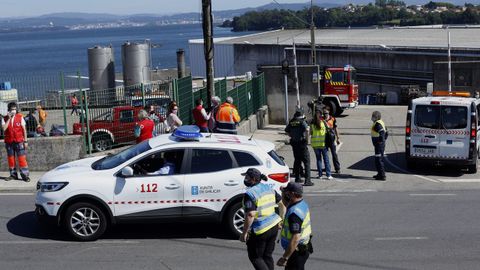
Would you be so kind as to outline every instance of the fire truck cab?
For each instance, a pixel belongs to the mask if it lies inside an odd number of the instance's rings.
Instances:
[[[358,105],[358,84],[356,84],[356,70],[353,66],[347,65],[343,67],[325,67],[323,74],[322,91],[323,104],[330,108],[331,114],[337,116],[342,114],[345,109],[354,108]]]
[[[406,126],[405,149],[407,166],[410,168],[415,166],[419,162],[428,162],[436,165],[445,164],[451,164],[466,167],[470,173],[476,173],[479,154],[479,127],[480,99],[476,98],[471,98],[469,93],[459,92],[447,92],[443,91],[432,94],[434,96],[418,98],[411,101],[408,107]]]

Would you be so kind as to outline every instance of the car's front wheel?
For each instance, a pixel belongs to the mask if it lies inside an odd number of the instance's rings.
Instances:
[[[82,241],[93,241],[98,239],[105,231],[107,227],[107,221],[106,217],[104,213],[100,208],[93,204],[89,203],[76,203],[67,208],[64,218],[64,224],[68,232],[74,239]]]
[[[243,228],[245,220],[245,212],[244,210],[241,202],[237,202],[230,207],[226,216],[226,218],[225,222],[228,229],[231,233],[234,236],[238,238],[243,231]]]

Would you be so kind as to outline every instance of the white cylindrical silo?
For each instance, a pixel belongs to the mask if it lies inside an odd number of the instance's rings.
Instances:
[[[146,43],[135,43],[127,42],[122,45],[122,57],[123,71],[124,85],[128,87],[136,85],[143,83],[148,83],[151,81],[150,74],[150,44],[145,42]]]
[[[100,90],[111,89],[115,88],[115,75],[114,56],[114,52],[112,46],[106,47],[97,46],[88,49],[88,56],[89,78],[89,84],[91,90]]]

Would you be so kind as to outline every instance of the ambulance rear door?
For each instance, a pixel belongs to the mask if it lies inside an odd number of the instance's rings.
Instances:
[[[442,105],[440,109],[441,119],[441,129],[439,141],[440,157],[448,159],[468,159],[469,154],[470,128],[469,106],[465,105],[457,106]]]
[[[411,132],[411,157],[430,158],[438,157],[440,154],[439,146],[440,142],[440,138],[441,110],[441,106],[438,104],[414,104],[412,109],[414,114]]]

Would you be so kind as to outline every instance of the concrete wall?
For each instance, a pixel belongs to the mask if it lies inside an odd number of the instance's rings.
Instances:
[[[452,90],[459,91],[466,91],[474,94],[475,91],[480,91],[480,62],[452,62]],[[448,90],[448,62],[439,62],[434,65],[435,76],[434,79],[434,90]]]
[[[62,137],[52,137],[30,138],[28,139],[27,160],[30,171],[48,171],[60,165],[68,162],[77,160],[83,157],[83,141],[81,136],[66,136]],[[3,140],[0,143],[0,171],[8,171],[6,152]]]
[[[264,106],[258,110],[256,114],[250,116],[246,119],[243,119],[239,126],[237,127],[237,131],[239,135],[247,135],[251,134],[257,130],[258,129],[262,129],[267,125],[269,124],[268,117],[269,117],[268,112],[268,106]]]
[[[281,67],[262,67],[261,69],[264,73],[266,85],[267,104],[270,112],[269,122],[276,124],[285,124],[285,89],[284,76],[281,71]],[[300,66],[298,69],[298,75],[300,94],[300,102],[306,113],[308,112],[307,102],[317,98],[319,94],[319,84],[313,81],[313,74],[318,72],[317,68],[313,66]],[[294,77],[294,68],[291,67],[288,76],[288,97],[289,119],[294,115],[297,98]]]
[[[339,45],[317,47],[317,63],[322,66],[342,66],[349,64],[357,68],[358,72],[359,94],[370,94],[380,92],[394,92],[399,96],[401,85],[418,84],[425,89],[428,82],[433,82],[433,63],[439,61],[445,61],[448,53],[443,49],[399,48],[394,50],[378,47],[364,47]],[[279,65],[284,58],[284,48],[292,46],[276,45],[261,45],[235,44],[235,74],[243,74],[247,71],[255,71],[260,66]],[[480,51],[468,49],[454,49],[452,55],[452,61],[465,61],[480,60]],[[298,65],[310,64],[310,48],[297,46],[297,59]],[[266,80],[266,92],[275,91],[276,82]],[[293,66],[292,49],[287,49],[287,57]],[[361,74],[367,71],[374,74],[366,80]],[[375,76],[375,69],[380,72],[391,71],[386,77],[383,73]],[[389,76],[397,76],[397,79],[390,79]]]

